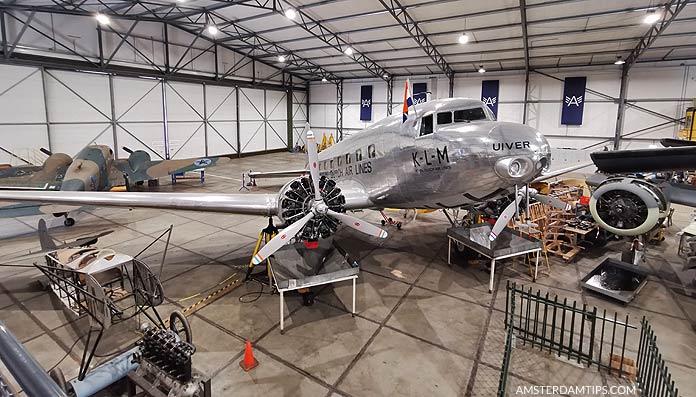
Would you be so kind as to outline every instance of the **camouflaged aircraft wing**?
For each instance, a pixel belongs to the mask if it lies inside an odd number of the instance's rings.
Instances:
[[[172,175],[211,167],[228,163],[232,160],[227,156],[219,157],[208,157],[184,159],[149,161],[140,165],[134,170],[128,160],[119,160],[114,163],[115,167],[123,174],[127,174],[129,183],[144,181],[166,177]]]

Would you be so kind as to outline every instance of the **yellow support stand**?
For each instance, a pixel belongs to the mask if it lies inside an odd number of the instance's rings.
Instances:
[[[261,230],[261,232],[259,236],[250,260],[245,281],[250,280],[252,271],[254,267],[253,260],[254,256],[257,254],[261,247],[262,243],[265,244],[269,242],[278,233],[278,229],[273,223],[272,217],[269,217],[269,222],[267,227]],[[267,268],[268,275],[269,281],[269,285],[271,282],[270,268],[268,265]]]

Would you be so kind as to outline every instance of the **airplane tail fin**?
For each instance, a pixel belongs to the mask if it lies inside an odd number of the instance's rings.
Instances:
[[[40,218],[38,226],[38,231],[39,239],[42,250],[48,251],[52,251],[58,248],[57,247],[54,241],[48,232],[45,220]]]

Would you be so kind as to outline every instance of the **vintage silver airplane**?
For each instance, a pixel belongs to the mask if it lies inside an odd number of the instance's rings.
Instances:
[[[309,175],[297,177],[284,185],[277,194],[248,194],[108,192],[1,191],[0,200],[41,202],[55,204],[136,207],[251,214],[278,217],[286,228],[260,250],[254,260],[257,264],[294,238],[310,240],[326,237],[334,233],[341,222],[368,235],[384,238],[388,235],[384,230],[345,213],[350,210],[393,208],[450,208],[470,206],[507,195],[541,176],[550,164],[551,152],[548,142],[540,132],[526,125],[496,121],[492,113],[480,100],[452,98],[432,100],[414,107],[405,105],[403,114],[388,117],[318,153],[312,130],[306,128]],[[515,206],[503,214],[490,235],[492,241],[509,221],[510,212],[517,209],[521,188],[516,195]],[[525,189],[524,193],[555,206],[566,207],[559,200]]]

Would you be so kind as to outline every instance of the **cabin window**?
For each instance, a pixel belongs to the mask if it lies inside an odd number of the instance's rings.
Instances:
[[[487,119],[486,113],[483,108],[474,108],[470,109],[458,110],[454,112],[454,122],[468,122],[476,120],[483,120]]]
[[[356,161],[362,161],[362,153],[361,149],[357,149],[355,152],[355,157]]]
[[[452,123],[452,112],[442,112],[437,114],[437,124],[439,125],[443,125]]]
[[[346,164],[351,164],[351,156],[350,154],[346,154],[345,156]]]
[[[375,146],[374,144],[372,144],[367,147],[368,152],[368,156],[369,158],[373,158],[376,157],[376,151]]]
[[[340,156],[336,158],[336,163],[339,168],[341,165],[342,159]]]
[[[332,160],[334,159],[330,160],[329,165],[330,163],[329,168],[329,169],[333,169],[334,167],[334,160]]]
[[[428,135],[433,133],[433,116],[432,114],[427,116],[422,117],[421,121],[420,132],[420,136],[423,136]]]

